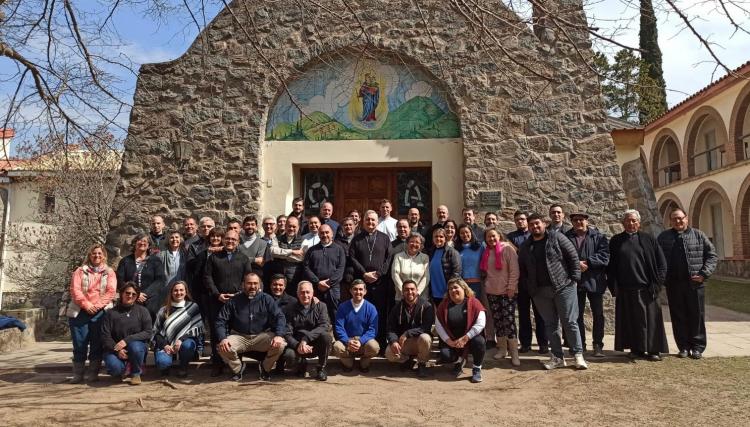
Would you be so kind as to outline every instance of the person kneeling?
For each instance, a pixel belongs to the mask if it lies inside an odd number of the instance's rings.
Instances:
[[[172,284],[165,304],[159,311],[154,326],[154,342],[155,364],[163,376],[167,376],[171,367],[175,356],[179,356],[179,368],[177,374],[178,378],[185,378],[187,374],[187,369],[190,362],[195,358],[198,348],[203,346],[203,322],[198,305],[194,303],[184,281],[178,281]]]
[[[402,287],[402,298],[389,313],[387,324],[387,336],[388,346],[384,355],[389,361],[402,363],[404,368],[413,369],[413,357],[417,356],[418,366],[418,376],[423,378],[427,376],[426,364],[429,359],[432,340],[431,331],[435,318],[433,305],[421,298],[418,292],[416,283],[412,280],[405,280]]]
[[[286,333],[286,321],[284,315],[271,296],[261,291],[260,278],[256,273],[247,273],[244,277],[243,292],[232,297],[222,308],[217,317],[216,324],[219,355],[233,372],[232,381],[238,381],[242,379],[246,366],[241,359],[241,354],[247,352],[254,351],[266,353],[265,359],[259,364],[261,381],[271,381],[270,372],[276,362],[283,353],[286,343],[283,337]]]
[[[442,341],[440,351],[442,360],[454,363],[453,374],[457,377],[461,375],[469,352],[472,353],[473,365],[471,381],[477,383],[482,381],[481,368],[486,348],[486,342],[483,333],[486,321],[485,309],[465,282],[459,278],[453,278],[448,281],[447,292],[448,297],[443,299],[437,310],[436,329]]]
[[[286,348],[283,357],[287,363],[297,360],[297,375],[303,377],[306,373],[306,358],[318,356],[318,365],[316,379],[320,381],[326,381],[327,377],[326,368],[327,359],[332,347],[332,337],[328,332],[330,324],[326,303],[318,302],[313,299],[314,290],[311,282],[303,281],[298,284],[297,293],[298,298],[296,302],[287,306],[285,313],[287,321]]]
[[[334,344],[332,354],[340,359],[345,372],[350,372],[353,367],[355,357],[360,356],[360,371],[364,373],[369,372],[371,359],[379,353],[380,347],[375,339],[378,329],[378,314],[375,306],[363,298],[367,292],[365,283],[361,279],[357,279],[352,282],[350,290],[352,298],[339,306],[336,314],[335,333],[337,340]]]
[[[113,377],[120,376],[124,377],[131,375],[131,385],[141,385],[141,375],[152,333],[152,324],[151,317],[147,309],[136,302],[140,294],[138,286],[133,282],[127,282],[120,291],[120,298],[118,304],[112,309],[106,312],[101,328],[102,342],[105,353],[104,361],[107,372]]]

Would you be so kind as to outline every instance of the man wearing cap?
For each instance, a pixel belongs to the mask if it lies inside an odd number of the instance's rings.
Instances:
[[[575,212],[569,216],[574,227],[565,234],[575,246],[578,254],[581,273],[581,278],[577,285],[578,297],[578,323],[583,351],[586,351],[586,342],[584,320],[585,303],[588,297],[593,319],[593,348],[595,357],[604,357],[603,345],[605,317],[603,311],[603,295],[606,289],[605,271],[609,261],[609,243],[607,237],[594,227],[589,226],[588,220],[589,216],[584,212]]]

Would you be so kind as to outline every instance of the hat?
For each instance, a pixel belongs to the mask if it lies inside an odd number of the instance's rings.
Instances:
[[[571,214],[570,213],[569,218],[572,219],[577,216],[579,217],[583,217],[584,219],[588,219],[589,217],[589,215],[583,212],[575,212]]]

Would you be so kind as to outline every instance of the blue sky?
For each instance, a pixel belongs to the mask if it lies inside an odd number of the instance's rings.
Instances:
[[[142,10],[122,8],[112,17],[125,44],[120,51],[136,64],[161,62],[175,59],[185,52],[197,35],[198,30],[186,14],[172,14],[167,21],[158,22]],[[719,69],[709,62],[710,56],[700,45],[693,35],[683,29],[676,16],[659,13],[659,40],[663,53],[665,78],[668,89],[668,103],[672,106],[726,73]],[[721,60],[732,69],[750,59],[750,36],[741,32],[732,35],[732,31],[725,18],[721,17],[712,7],[699,4],[685,9],[694,19],[693,23],[700,32],[710,38]],[[588,15],[591,25],[601,27],[606,33],[619,26],[617,41],[636,47],[638,29],[637,8],[638,2],[634,0],[587,0]],[[121,73],[118,88],[127,102],[132,102],[136,79],[136,75]],[[205,0],[206,6],[205,18],[209,23],[223,6],[219,0]],[[85,11],[96,10],[98,3],[93,0],[77,1],[75,6]],[[0,83],[0,102],[5,102],[11,95],[12,89],[9,85]],[[129,114],[126,110],[120,116],[119,121],[126,127]],[[602,48],[609,54],[613,54],[617,48],[605,47],[597,41],[596,46]],[[684,0],[677,3],[682,5],[698,3],[692,0]],[[7,60],[0,59],[0,70],[8,64]],[[188,0],[192,4],[199,4],[202,0]],[[174,0],[173,4],[180,5],[182,1]]]

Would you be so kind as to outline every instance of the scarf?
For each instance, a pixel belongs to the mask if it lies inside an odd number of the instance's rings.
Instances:
[[[503,245],[499,242],[494,246],[495,258],[495,270],[502,270],[502,259]],[[489,257],[491,248],[488,248],[482,253],[482,257],[480,261],[480,269],[485,272],[488,271],[489,265]]]

